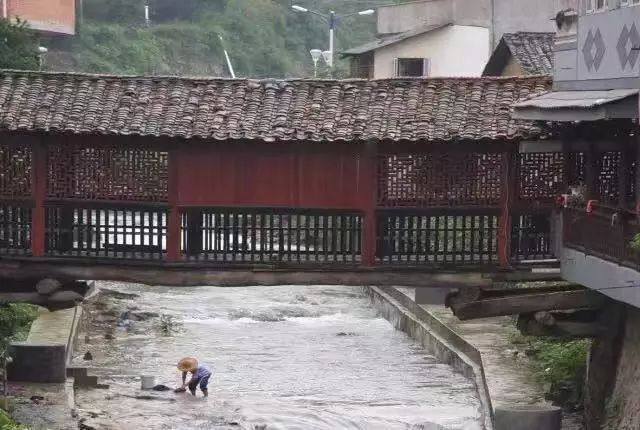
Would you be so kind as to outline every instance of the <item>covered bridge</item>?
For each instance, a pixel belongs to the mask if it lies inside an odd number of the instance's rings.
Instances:
[[[333,80],[265,80],[116,76],[14,71],[0,71],[0,262],[6,267],[82,267],[86,276],[107,278],[111,272],[92,272],[86,268],[142,266],[175,270],[186,268],[316,269],[391,270],[493,269],[553,258],[549,235],[549,213],[562,185],[562,154],[527,144],[545,137],[547,132],[532,122],[511,119],[513,102],[547,92],[552,84],[549,77],[453,79]]]

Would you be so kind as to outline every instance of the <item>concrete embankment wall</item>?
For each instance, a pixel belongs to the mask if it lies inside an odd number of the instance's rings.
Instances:
[[[10,381],[41,383],[65,383],[67,374],[67,366],[72,357],[82,315],[82,306],[77,306],[73,308],[52,312],[42,312],[32,325],[26,341],[12,344],[12,351],[13,363],[8,366],[8,377]]]
[[[365,287],[365,292],[371,299],[375,307],[381,312],[383,316],[393,324],[395,328],[406,333],[412,338],[420,342],[427,351],[441,361],[452,366],[456,370],[473,380],[476,385],[481,405],[482,424],[485,430],[493,430],[493,411],[488,388],[486,382],[480,352],[474,347],[400,291],[392,287]]]
[[[611,396],[607,399],[604,415],[607,424],[603,428],[607,430],[635,430],[640,429],[640,367],[639,363],[640,349],[640,310],[629,306],[626,310],[626,320],[624,326],[623,340],[621,345],[620,354],[617,364],[616,375]]]

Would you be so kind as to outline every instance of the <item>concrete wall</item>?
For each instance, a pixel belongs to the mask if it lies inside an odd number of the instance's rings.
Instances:
[[[493,43],[492,49],[498,44],[502,35],[506,32],[529,31],[555,31],[555,23],[551,20],[566,0],[431,0],[407,3],[402,5],[382,7],[378,9],[378,33],[385,34],[403,32],[422,25],[431,25],[451,23],[462,26],[478,26],[490,29],[494,26]],[[492,7],[495,8],[492,14]]]
[[[640,354],[640,310],[628,308],[623,342],[617,369],[613,393],[606,404],[605,413],[607,420],[604,429],[609,430],[635,430],[640,428],[640,367],[638,358]]]
[[[76,0],[7,0],[7,6],[8,16],[12,18],[18,17],[29,22],[30,28],[45,32],[63,34],[74,34],[76,17],[75,10]]]
[[[523,31],[548,32],[556,32],[555,22],[551,19],[557,14],[556,6],[557,8],[556,0],[494,0],[495,4],[495,35],[495,46],[499,41],[504,33]]]
[[[614,289],[601,290],[602,293],[616,300],[640,308],[640,288],[633,287],[629,288],[618,288],[625,286],[640,285],[640,273],[635,270],[568,248],[563,248],[560,258],[561,262],[561,274],[563,279],[594,289],[599,289],[611,287],[619,287]]]
[[[453,2],[450,0],[429,0],[404,3],[406,4],[379,7],[377,10],[377,32],[382,35],[386,34],[401,33],[421,26],[432,25],[437,25],[451,23],[453,19]]]
[[[374,67],[375,78],[389,78],[394,77],[394,59],[399,58],[429,58],[431,62],[431,76],[456,76],[471,77],[480,76],[490,55],[489,30],[481,27],[459,26],[449,26],[379,49],[375,52]]]

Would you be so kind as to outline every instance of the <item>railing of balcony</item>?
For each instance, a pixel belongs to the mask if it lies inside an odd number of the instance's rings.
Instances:
[[[583,208],[565,208],[563,212],[563,230],[565,246],[618,264],[640,269],[640,252],[634,250],[631,244],[636,234],[640,233],[640,221],[637,215],[631,211],[623,210],[602,206],[595,207],[589,212]]]

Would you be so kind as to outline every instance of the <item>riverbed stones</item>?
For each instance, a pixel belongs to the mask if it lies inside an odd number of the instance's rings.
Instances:
[[[39,281],[36,285],[36,290],[40,295],[44,295],[48,296],[54,293],[62,288],[62,283],[55,279],[46,278],[48,279],[43,279]]]
[[[107,297],[112,297],[116,299],[124,300],[128,300],[135,299],[141,297],[137,294],[129,293],[123,293],[118,291],[107,289],[101,289],[100,294]]]

